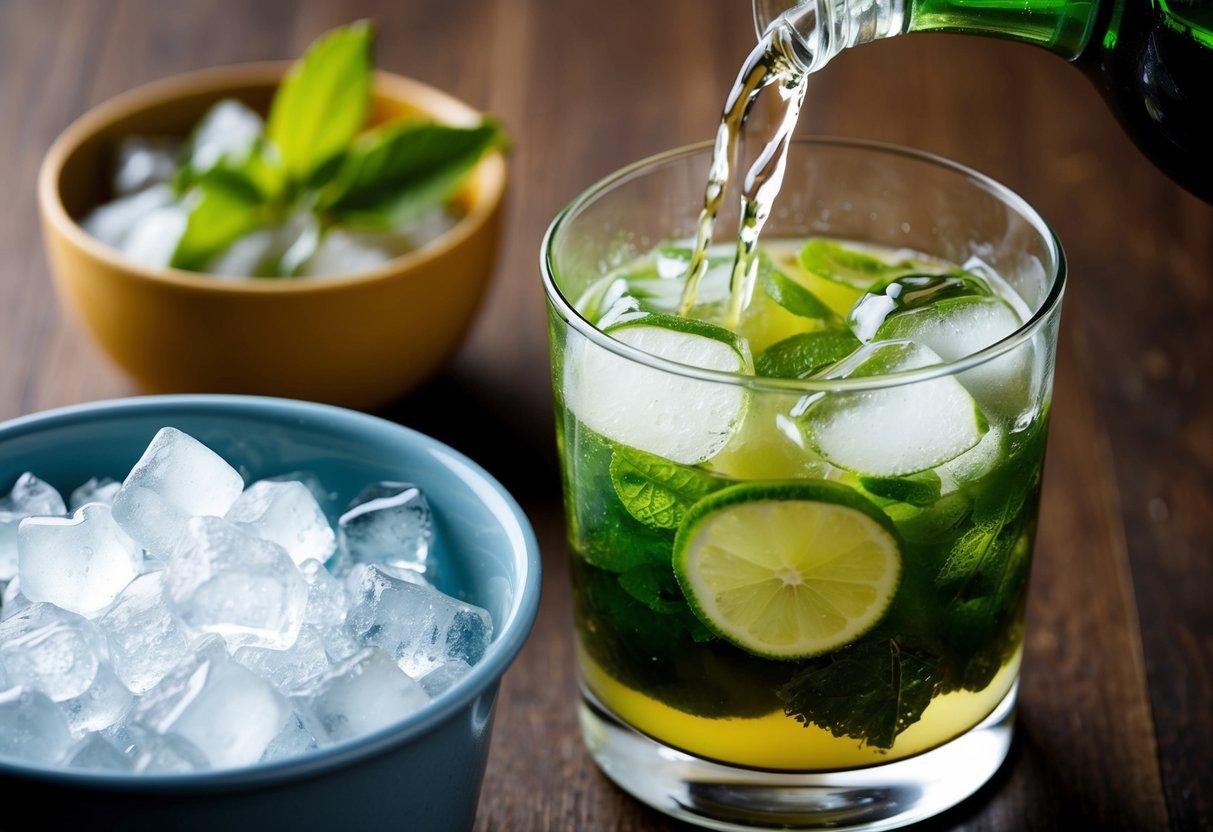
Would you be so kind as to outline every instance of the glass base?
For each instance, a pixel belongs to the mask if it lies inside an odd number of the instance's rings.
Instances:
[[[996,773],[1010,751],[1018,681],[988,717],[972,729],[942,746],[912,757],[880,765],[832,773],[787,773],[735,767],[693,756],[663,744],[623,723],[583,687],[580,719],[586,744],[599,767],[621,788],[648,805],[676,818],[711,829],[731,831],[766,829],[886,830],[903,826],[940,814],[974,793]]]

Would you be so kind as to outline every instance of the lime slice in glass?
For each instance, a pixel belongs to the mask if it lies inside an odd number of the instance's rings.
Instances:
[[[892,522],[874,505],[847,486],[822,480],[769,484],[742,484],[719,491],[698,502],[687,515],[677,535],[674,551],[674,570],[693,610],[709,629],[746,651],[769,658],[796,659],[828,652],[859,638],[882,619],[897,589],[901,570],[901,553]]]

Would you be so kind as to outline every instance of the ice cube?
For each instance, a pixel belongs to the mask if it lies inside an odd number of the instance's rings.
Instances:
[[[314,627],[301,627],[295,643],[288,648],[279,650],[256,647],[242,647],[235,651],[233,658],[259,676],[268,680],[285,693],[290,693],[302,687],[329,668],[330,663],[318,632]]]
[[[196,651],[177,666],[136,704],[129,717],[130,723],[165,737],[184,739],[200,750],[210,764],[216,767],[240,766],[256,762],[284,725],[289,712],[286,701],[270,684],[228,657],[222,639],[210,637],[203,640]]]
[[[174,551],[167,570],[166,595],[169,608],[186,626],[194,630],[222,635],[232,650],[248,645],[282,650],[292,646],[299,632],[308,595],[308,583],[284,550],[276,544],[247,534],[225,520],[215,517],[194,517],[188,523],[180,544]]]
[[[109,202],[95,208],[82,220],[82,227],[93,237],[114,248],[121,249],[135,227],[151,214],[172,205],[175,200],[173,189],[168,184],[161,184]]]
[[[320,561],[308,559],[299,564],[299,569],[309,585],[308,596],[303,619],[305,624],[322,625],[339,625],[343,623],[347,613],[349,601],[341,582],[330,573]]]
[[[261,762],[269,762],[297,756],[317,749],[319,745],[316,739],[304,725],[298,713],[292,711],[280,733],[270,742],[261,758]]]
[[[309,731],[321,742],[335,742],[359,736],[394,723],[423,707],[430,700],[423,688],[400,669],[386,652],[376,649],[365,649],[346,660],[292,698],[295,707]]]
[[[70,749],[62,761],[67,768],[119,772],[133,770],[133,760],[100,734],[93,733],[87,736]]]
[[[190,516],[223,516],[243,491],[243,478],[220,457],[204,445],[176,428],[165,427],[158,432],[127,477],[113,504],[113,517],[133,539],[157,557],[166,558],[170,553]]]
[[[76,737],[88,732],[103,730],[115,724],[125,716],[135,699],[114,673],[108,664],[101,664],[90,687],[80,695],[59,703],[68,721],[69,726]]]
[[[437,697],[451,687],[471,671],[471,666],[466,662],[459,660],[453,660],[437,666],[419,679],[420,684],[431,697]]]
[[[314,215],[309,212],[301,212],[292,216],[285,222],[275,226],[256,230],[239,238],[210,261],[205,268],[208,274],[224,277],[270,277],[294,275],[299,265],[311,255],[318,243],[321,231]]]
[[[0,692],[0,755],[36,763],[51,764],[59,762],[72,745],[72,738],[66,722],[58,708],[44,693],[22,687],[14,687]]]
[[[132,749],[135,770],[146,773],[163,774],[188,773],[208,769],[211,764],[202,750],[183,737],[171,734],[163,735],[144,730],[135,730],[136,742]]]
[[[29,606],[30,602],[20,591],[20,582],[18,577],[14,577],[5,587],[0,605],[0,621]]]
[[[111,659],[116,674],[131,691],[141,695],[158,683],[189,649],[190,639],[168,610],[162,595],[166,572],[160,571],[145,574],[132,581],[119,595],[111,607],[96,622],[107,639]]]
[[[263,130],[263,121],[257,113],[235,99],[224,99],[212,106],[195,128],[188,142],[188,163],[195,171],[202,172],[209,170],[225,160],[238,163],[248,158]]]
[[[331,663],[337,663],[345,660],[359,651],[360,645],[348,631],[342,626],[326,626],[318,628],[319,635],[324,646],[327,657]]]
[[[1010,303],[992,296],[953,298],[894,315],[881,326],[877,337],[909,340],[928,347],[946,361],[955,361],[973,354],[1006,338],[1019,328],[1021,321]],[[984,407],[996,407],[1009,398],[1014,404],[1022,404],[1032,388],[1031,367],[1032,345],[1024,345],[955,376]]]
[[[66,508],[58,491],[27,471],[18,478],[7,496],[0,499],[0,580],[11,580],[17,573],[18,558],[17,545],[18,525],[23,518],[33,516],[63,516],[66,512]]]
[[[114,191],[120,196],[129,195],[153,185],[171,182],[176,173],[179,144],[175,139],[158,137],[126,136],[119,142],[114,179]]]
[[[367,486],[351,503],[349,508],[338,520],[338,537],[343,553],[351,563],[374,563],[409,569],[425,574],[432,537],[432,519],[428,501],[418,487],[410,483],[384,481]]]
[[[89,503],[99,503],[105,505],[111,505],[122,484],[107,477],[99,479],[95,477],[90,479],[73,491],[70,497],[69,506],[72,512]]]
[[[302,275],[312,277],[354,274],[379,268],[407,249],[407,240],[399,240],[400,250],[389,247],[391,243],[377,235],[366,235],[334,228],[325,234],[314,252],[303,266]]]
[[[31,601],[47,601],[67,610],[91,617],[107,607],[124,587],[139,574],[143,553],[112,518],[110,506],[91,504],[81,507],[71,518],[31,517],[21,521],[18,537],[19,565],[22,593]]]
[[[298,482],[262,482],[253,483],[235,502],[227,513],[226,519],[253,535],[276,543],[287,551],[296,564],[312,558],[323,563],[333,553],[336,543],[335,536],[321,508],[306,486]]]
[[[1006,438],[1004,430],[997,425],[992,425],[989,430],[973,448],[935,469],[941,481],[941,494],[947,494],[957,490],[966,484],[975,482],[987,474],[1002,460]]]
[[[96,733],[110,743],[133,762],[137,756],[137,740],[142,736],[137,728],[130,725],[126,720],[122,720]]]
[[[409,251],[418,249],[435,240],[449,231],[458,223],[459,217],[442,205],[410,219],[395,233],[399,240],[394,245],[388,244],[387,249],[398,256]]]
[[[367,566],[351,575],[351,607],[347,620],[347,629],[360,643],[385,649],[408,675],[418,679],[440,665],[453,660],[460,660],[472,665],[482,657],[492,638],[492,623],[487,611],[448,596],[430,587],[412,583],[387,574],[375,566]]]
[[[81,696],[93,685],[101,668],[104,646],[100,635],[89,621],[73,613],[61,610],[48,603],[34,603],[0,622],[0,661],[6,669],[10,683],[41,690],[58,703]]]
[[[794,412],[806,439],[824,458],[840,468],[871,476],[898,477],[932,468],[953,459],[976,445],[988,429],[988,421],[967,390],[951,375],[872,390],[809,395]],[[941,363],[940,357],[927,347],[908,341],[878,341],[866,345],[829,370],[830,377],[857,378],[912,370]]]
[[[137,220],[119,247],[120,251],[129,259],[138,264],[154,268],[164,268],[168,267],[187,226],[190,211],[186,207],[174,204],[154,210]]]
[[[264,478],[261,482],[298,482],[303,484],[309,491],[323,510],[327,512],[336,499],[336,494],[326,489],[318,476],[310,471],[297,470]]]
[[[210,261],[206,266],[206,273],[218,277],[231,278],[272,276],[277,268],[277,262],[281,255],[279,241],[281,228],[265,228],[253,231],[237,239]]]

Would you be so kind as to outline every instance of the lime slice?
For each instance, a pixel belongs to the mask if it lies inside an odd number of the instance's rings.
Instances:
[[[814,237],[807,240],[798,255],[799,265],[806,271],[817,276],[864,291],[878,283],[920,270],[927,265],[911,258],[904,258],[897,262],[890,262],[863,249],[860,245],[852,243],[845,245],[830,239]]]
[[[566,406],[588,427],[608,439],[688,466],[706,461],[720,451],[742,420],[748,397],[743,386],[698,380],[649,367],[616,354],[571,332],[566,352],[563,389]],[[735,373],[750,373],[752,365],[746,343],[728,330],[702,321],[652,314],[618,323],[604,330],[615,339],[644,352],[685,365]]]
[[[848,486],[821,480],[770,484],[745,484],[726,488],[703,499],[690,510],[676,537],[673,563],[678,580],[694,612],[714,632],[746,651],[769,658],[796,659],[829,652],[862,636],[881,620],[896,591],[901,571],[901,556],[893,524],[879,509]]]

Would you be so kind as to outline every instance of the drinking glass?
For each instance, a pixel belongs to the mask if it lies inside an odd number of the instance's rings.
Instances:
[[[676,149],[628,166],[589,188],[555,218],[542,244],[541,269],[549,310],[552,371],[571,560],[584,739],[599,767],[626,791],[663,812],[713,829],[888,829],[937,814],[973,793],[997,771],[1010,747],[1023,640],[1022,618],[1035,532],[1065,268],[1061,245],[1043,219],[1019,196],[982,174],[930,154],[865,142],[812,138],[794,142],[781,194],[764,233],[764,247],[817,235],[930,255],[1003,282],[1021,299],[1024,322],[1015,332],[968,357],[886,375],[779,379],[708,369],[649,354],[594,327],[578,310],[578,301],[616,267],[664,242],[693,236],[712,148],[708,143]],[[741,648],[701,614],[681,570],[690,525],[753,494],[826,494],[877,519],[899,552],[901,573],[881,623],[820,655],[786,659]],[[800,429],[807,409],[822,400],[855,404],[859,444],[897,454],[899,430],[931,416],[958,383],[973,396],[985,431],[977,446],[931,472],[926,489],[885,484],[833,466],[816,453]],[[684,427],[699,439],[723,401],[742,415],[707,453],[654,445],[645,424]],[[741,529],[760,559],[799,540],[796,515]],[[718,218],[717,240],[737,226],[736,208]],[[956,429],[941,415],[938,431]]]

